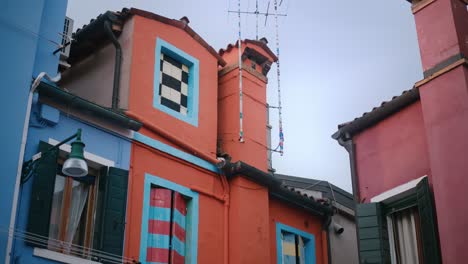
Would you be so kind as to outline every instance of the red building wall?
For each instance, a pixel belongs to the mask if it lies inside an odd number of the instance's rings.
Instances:
[[[218,76],[217,59],[204,47],[182,29],[151,19],[135,15],[134,21],[133,44],[129,99],[129,110],[149,120],[155,125],[184,141],[189,142],[201,152],[215,157],[216,151],[217,123],[217,102]],[[171,116],[153,107],[153,99],[156,38],[159,37],[199,60],[199,103],[198,128]],[[151,138],[163,139],[157,135],[152,133]]]
[[[315,239],[316,264],[328,263],[327,239],[325,231],[322,231],[322,223],[320,218],[312,215],[300,209],[291,206],[278,200],[271,198],[269,202],[269,217],[270,247],[271,257],[269,262],[273,264],[277,262],[276,226],[277,222],[293,227],[300,230],[314,235]],[[262,263],[267,263],[266,261]]]
[[[431,178],[426,136],[422,112],[421,103],[418,101],[397,113],[360,133],[353,138],[356,145],[356,154],[357,172],[359,185],[358,187],[360,195],[359,200],[369,202],[371,198],[390,189],[420,177],[427,175]]]

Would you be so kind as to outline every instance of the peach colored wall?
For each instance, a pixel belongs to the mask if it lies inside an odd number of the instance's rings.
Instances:
[[[150,148],[139,143],[133,143],[132,146],[129,181],[126,234],[125,255],[135,259],[139,259],[140,245],[140,239],[142,218],[144,181],[145,173],[148,173],[186,187],[196,186],[209,191],[219,196],[223,194],[219,176],[173,157]],[[222,263],[224,255],[223,250],[223,210],[224,206],[221,202],[199,193],[199,200],[198,252],[198,263]]]
[[[230,187],[229,236],[229,263],[269,263],[270,257],[270,252],[266,246],[272,238],[269,233],[269,228],[268,189],[239,176],[230,182]]]
[[[247,71],[243,71],[243,126],[245,143],[239,143],[239,76],[238,67],[221,76],[219,84],[218,111],[218,118],[219,122],[218,133],[219,139],[222,145],[222,150],[232,156],[234,160],[241,160],[264,171],[268,170],[267,159],[267,146],[266,127],[267,123],[266,104],[266,83]],[[233,48],[230,52],[225,53],[227,58],[238,50]]]
[[[133,51],[131,69],[130,85],[129,110],[150,120],[154,120],[154,124],[164,129],[170,133],[190,143],[202,152],[215,156],[216,152],[217,108],[217,59],[195,40],[184,31],[178,28],[153,20],[135,15],[134,20]],[[199,106],[198,127],[193,126],[172,116],[160,111],[153,107],[153,90],[156,40],[158,37],[175,46],[195,58],[199,60],[200,75],[199,78]]]
[[[356,148],[356,157],[357,171],[359,186],[360,200],[365,199],[365,202],[369,202],[371,198],[390,189],[422,176],[427,175],[431,177],[426,135],[420,100],[354,137]]]
[[[270,250],[271,254],[270,263],[277,263],[276,230],[276,223],[278,222],[295,228],[311,234],[315,237],[316,264],[328,264],[328,255],[324,255],[324,251],[327,252],[326,233],[322,231],[321,218],[312,215],[300,209],[292,207],[292,206],[276,199],[271,198],[269,204],[269,213],[270,223],[269,227],[270,231]]]
[[[115,47],[110,43],[102,48],[93,52],[91,55],[75,64],[69,69],[62,74],[62,79],[59,86],[68,90],[72,93],[105,107],[111,107],[112,103],[113,84],[115,57]],[[122,48],[122,59],[120,83],[120,91],[119,96],[120,100],[119,107],[126,110],[128,106],[128,96],[130,76],[130,71],[132,58],[133,26],[133,18],[130,18],[124,25],[122,33],[118,38]]]

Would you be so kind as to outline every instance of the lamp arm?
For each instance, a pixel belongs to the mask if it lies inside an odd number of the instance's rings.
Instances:
[[[22,171],[21,182],[22,183],[26,182],[32,176],[32,172],[34,169],[35,164],[40,161],[44,157],[48,155],[59,148],[59,147],[63,145],[74,138],[81,139],[81,127],[76,133],[71,136],[67,138],[43,152],[40,152],[36,154],[29,160],[23,163],[23,167]]]

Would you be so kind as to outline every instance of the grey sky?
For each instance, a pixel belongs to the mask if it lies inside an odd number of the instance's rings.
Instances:
[[[347,153],[330,136],[339,124],[354,118],[407,89],[422,78],[422,73],[414,21],[409,4],[406,0],[383,1],[369,0],[351,1],[347,0],[321,1],[299,0],[284,0],[279,11],[289,16],[279,18],[280,38],[281,81],[283,105],[283,124],[285,136],[285,156],[274,155],[274,166],[279,173],[326,180],[351,192],[351,183]],[[192,28],[217,50],[237,40],[237,14],[227,14],[228,8],[237,9],[237,0],[174,1],[146,0],[133,1],[115,0],[98,1],[94,0],[69,0],[67,14],[75,20],[75,29],[107,10],[119,10],[123,7],[135,7],[146,10],[171,18],[189,17]],[[270,16],[264,28],[264,17],[259,18],[259,35],[267,37],[271,49],[275,49],[275,30],[274,17]],[[255,39],[255,16],[242,16],[242,37]],[[271,105],[277,105],[276,84],[276,68],[272,67],[269,76],[268,100]],[[273,129],[272,137],[274,145],[278,142],[277,111],[271,111],[271,122]],[[255,10],[255,0],[241,0],[242,10]],[[258,0],[260,12],[265,12],[268,0]]]

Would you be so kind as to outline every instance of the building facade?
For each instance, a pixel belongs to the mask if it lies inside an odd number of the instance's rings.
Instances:
[[[295,190],[313,197],[318,200],[328,199],[332,202],[334,213],[331,219],[331,222],[328,228],[328,233],[329,261],[334,264],[347,263],[359,263],[359,258],[357,244],[355,213],[355,203],[352,194],[326,181],[279,174],[275,174],[275,177],[282,181],[284,185]]]
[[[69,149],[65,144],[53,155],[42,159],[41,165],[20,185],[19,208],[16,226],[26,238],[14,240],[11,261],[27,263],[198,263],[329,263],[328,233],[333,211],[329,201],[316,199],[309,195],[288,189],[268,171],[266,91],[267,74],[272,64],[278,59],[268,47],[266,40],[242,40],[240,53],[243,63],[239,65],[237,43],[217,52],[188,26],[189,20],[185,17],[179,20],[170,19],[139,9],[125,9],[120,12],[105,12],[74,33],[67,62],[71,68],[62,68],[62,79],[56,84],[44,82],[38,86],[39,97],[32,110],[39,117],[31,127],[26,149],[25,161],[81,128],[90,175],[81,179],[60,176],[60,166]],[[244,141],[239,143],[239,106],[243,99]],[[239,95],[240,67],[242,71],[243,96]]]
[[[413,88],[350,122],[340,125],[338,131],[332,136],[349,152],[354,195],[357,202],[357,214],[359,233],[359,246],[361,263],[459,263],[468,257],[466,248],[467,240],[465,236],[461,236],[458,227],[468,224],[466,203],[463,194],[467,186],[465,177],[467,170],[464,152],[468,142],[465,136],[467,129],[465,123],[468,103],[466,58],[468,29],[465,24],[468,19],[465,1],[433,0],[412,1],[412,11],[415,17],[424,75],[424,79],[416,83]]]
[[[2,90],[5,96],[0,106],[0,110],[5,114],[5,121],[9,129],[2,129],[1,135],[3,139],[2,147],[0,156],[2,157],[1,167],[3,175],[0,179],[0,184],[3,188],[0,205],[0,209],[3,215],[0,219],[0,262],[9,261],[9,254],[13,243],[9,231],[15,226],[20,175],[25,143],[23,139],[27,134],[28,104],[30,95],[31,79],[36,77],[40,72],[45,72],[52,76],[56,76],[59,54],[53,54],[62,38],[63,23],[65,16],[67,1],[51,0],[41,0],[39,1],[4,1],[2,5],[3,11],[0,17],[0,30],[3,40],[0,45],[2,61],[0,65],[1,76],[3,81]]]

